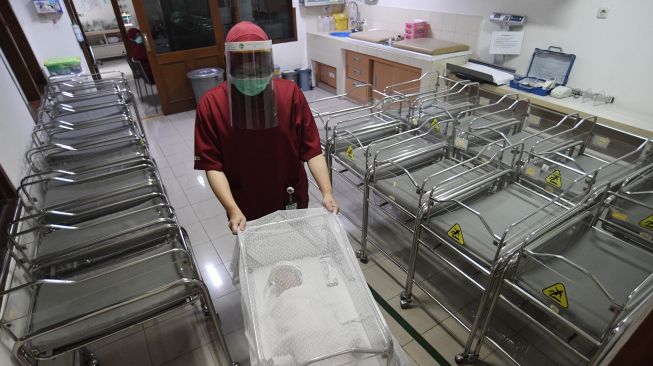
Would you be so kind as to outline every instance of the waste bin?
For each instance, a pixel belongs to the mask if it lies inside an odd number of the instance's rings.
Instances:
[[[303,91],[307,91],[311,90],[312,86],[312,76],[311,78],[312,70],[309,68],[299,68],[294,70],[296,71],[298,80],[297,83],[299,86]]]
[[[191,83],[196,102],[198,103],[203,94],[222,83],[224,74],[224,70],[220,68],[204,68],[188,71],[187,76]]]

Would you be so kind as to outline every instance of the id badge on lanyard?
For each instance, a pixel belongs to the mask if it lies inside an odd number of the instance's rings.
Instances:
[[[288,193],[289,197],[288,203],[285,206],[285,210],[293,210],[298,208],[297,202],[294,198],[293,196],[294,192],[295,192],[293,187],[287,187],[286,192]]]

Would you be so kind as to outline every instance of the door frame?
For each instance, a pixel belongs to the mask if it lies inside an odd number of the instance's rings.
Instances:
[[[157,54],[155,49],[151,43],[153,38],[151,34],[149,21],[146,15],[147,14],[142,0],[133,0],[134,8],[140,29],[144,39],[144,44],[159,96],[163,113],[166,114],[176,113],[195,108],[195,99],[173,101],[165,86],[162,87],[161,81],[164,80],[165,76],[159,63],[180,60],[186,60],[190,58],[191,53],[201,52],[201,54],[208,56],[217,50],[217,57],[224,62],[224,37],[218,1],[211,0],[207,0],[214,27],[214,37],[217,45],[207,47]],[[176,106],[171,106],[170,103],[176,103]]]
[[[44,91],[47,81],[42,69],[35,56],[28,40],[24,33],[12,8],[8,0],[0,0],[0,43],[0,47],[26,99],[29,104],[40,101]]]
[[[79,18],[78,13],[72,0],[63,0],[64,5],[73,23],[78,25],[82,31],[83,41],[78,43],[81,49],[83,54],[90,74],[94,75],[94,79],[99,79],[99,69],[85,33],[82,27],[81,22]]]

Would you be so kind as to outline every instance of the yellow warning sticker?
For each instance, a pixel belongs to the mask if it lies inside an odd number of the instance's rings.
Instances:
[[[651,230],[653,230],[653,215],[651,215],[639,222],[639,226],[646,229]]]
[[[545,178],[545,181],[551,185],[557,188],[561,188],[562,186],[562,179],[561,174],[559,170],[554,170],[552,173]]]
[[[625,221],[624,222],[628,220],[628,215],[626,214],[615,210],[611,212],[611,217],[616,220],[623,221]]]
[[[349,158],[351,160],[355,160],[354,151],[353,147],[350,144],[347,149],[345,155],[346,153],[347,158]]]
[[[566,293],[566,289],[562,283],[557,283],[542,290],[543,294],[551,299],[564,308],[568,308],[568,302]]]
[[[457,223],[451,227],[448,232],[447,235],[459,244],[464,246],[464,239],[462,230],[461,226]]]
[[[431,127],[436,133],[440,133],[441,129],[441,127],[438,121],[437,117],[434,117],[431,123]]]

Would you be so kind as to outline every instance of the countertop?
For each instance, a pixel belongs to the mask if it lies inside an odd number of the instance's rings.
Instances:
[[[327,38],[331,40],[335,40],[347,44],[357,46],[365,46],[385,53],[403,56],[404,57],[410,57],[421,61],[432,62],[449,58],[461,56],[468,56],[472,54],[471,50],[434,56],[397,48],[390,46],[354,39],[347,37],[340,37],[332,36],[327,32],[312,32],[308,31],[307,34]]]
[[[649,138],[653,138],[653,114],[640,113],[634,112],[615,104],[604,104],[594,106],[592,101],[582,102],[582,98],[570,98],[559,99],[548,96],[541,96],[516,90],[506,85],[500,86],[489,84],[483,84],[482,88],[486,90],[503,94],[517,94],[522,98],[529,99],[533,104],[558,111],[567,114],[577,112],[586,115],[593,115],[598,117],[601,124],[619,129],[628,132]]]

